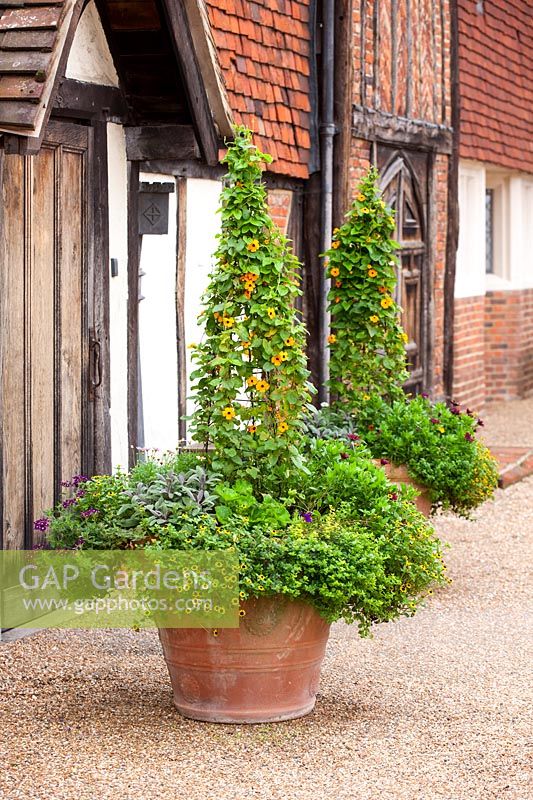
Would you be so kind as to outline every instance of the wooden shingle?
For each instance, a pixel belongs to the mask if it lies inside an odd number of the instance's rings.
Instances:
[[[62,58],[68,31],[73,19],[74,10],[82,8],[77,0],[0,0],[0,131],[13,132],[37,137],[48,113],[48,104]]]

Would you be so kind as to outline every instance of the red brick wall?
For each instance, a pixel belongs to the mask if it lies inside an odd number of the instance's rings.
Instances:
[[[397,85],[393,92],[393,5],[391,0],[355,0],[352,6],[353,105],[358,109],[362,107],[433,124],[447,125],[450,121],[450,68],[449,57],[450,45],[449,0],[438,0],[434,3],[425,2],[411,3],[411,59],[408,67],[407,3],[403,2],[396,3],[396,37],[398,48],[398,57],[395,65]],[[443,394],[443,347],[444,299],[443,292],[446,251],[447,219],[448,155],[436,154],[433,178],[433,195],[430,199],[430,213],[433,224],[433,235],[429,245],[431,249],[429,261],[432,265],[433,307],[432,329],[430,335],[432,342],[433,378],[431,389],[434,395]],[[363,139],[352,138],[349,171],[350,195],[354,196],[359,181],[370,165],[371,143]]]
[[[455,299],[454,363],[454,399],[480,412],[485,404],[524,397],[533,394],[533,289],[489,293],[485,296]]]
[[[476,412],[480,412],[484,405],[486,397],[485,380],[485,296],[455,299],[454,355],[454,386],[453,399],[469,407]]]
[[[512,399],[528,395],[533,392],[533,289],[519,291],[489,292],[486,297],[485,312],[485,345],[486,397],[488,402]]]
[[[458,0],[459,26],[461,133],[460,151],[462,157],[510,168],[533,172],[533,142],[531,116],[533,105],[533,9],[531,0]]]
[[[410,3],[411,45],[410,66],[408,54],[409,50],[407,16],[407,3],[403,0],[396,3],[397,33],[397,57],[394,65],[397,77],[397,88],[394,96],[392,76],[393,69],[392,36],[393,13],[391,0],[354,0],[352,8],[354,67],[354,103],[400,116],[440,124],[449,124],[451,115],[449,0],[420,0]],[[379,53],[377,62],[374,57],[375,52]],[[362,71],[366,80],[360,80]]]
[[[290,216],[292,201],[292,192],[288,190],[275,189],[268,192],[268,201],[270,213],[274,222],[285,235],[287,232]]]

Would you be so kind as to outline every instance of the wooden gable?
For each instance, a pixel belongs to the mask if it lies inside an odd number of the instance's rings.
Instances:
[[[127,124],[133,126],[185,125],[193,127],[202,152],[208,163],[215,163],[221,138],[231,133],[231,116],[210,36],[209,25],[202,0],[95,0],[120,80],[127,108]],[[68,55],[85,0],[0,0],[0,131],[37,139],[41,137],[55,101],[59,84],[64,75]]]

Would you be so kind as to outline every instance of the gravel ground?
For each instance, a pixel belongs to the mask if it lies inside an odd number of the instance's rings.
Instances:
[[[339,624],[333,630],[316,711],[302,720],[265,726],[215,726],[183,720],[172,707],[169,683],[155,634],[148,632],[47,632],[0,647],[0,798],[12,800],[171,800],[185,796],[189,800],[354,800],[529,800],[532,796],[532,669],[533,660],[532,595],[533,478],[499,493],[495,502],[484,507],[472,523],[443,516],[436,522],[441,535],[452,544],[447,558],[454,584],[434,596],[430,605],[414,618],[379,627],[372,640],[358,640],[354,630]]]
[[[520,446],[533,448],[533,397],[523,400],[508,401],[504,403],[491,405],[483,417],[486,426],[482,430],[483,437],[490,446],[516,447]]]

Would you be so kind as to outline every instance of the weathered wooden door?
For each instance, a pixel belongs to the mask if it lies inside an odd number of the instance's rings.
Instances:
[[[409,338],[407,353],[409,365],[409,377],[405,389],[417,393],[424,390],[429,385],[429,344],[430,340],[429,267],[427,241],[427,199],[429,162],[427,153],[404,151],[381,145],[378,149],[378,162],[384,199],[396,212],[396,239],[400,245],[400,267],[395,298],[402,309],[402,324]]]
[[[4,155],[2,188],[3,233],[0,245],[0,373],[2,426],[1,449],[2,501],[0,506],[4,548],[21,548],[31,546],[33,521],[59,500],[61,481],[86,471],[91,465],[92,427],[90,383],[97,384],[100,379],[97,360],[98,346],[91,344],[92,299],[88,288],[92,283],[89,276],[90,180],[91,128],[75,124],[50,123],[45,142],[37,156]]]

